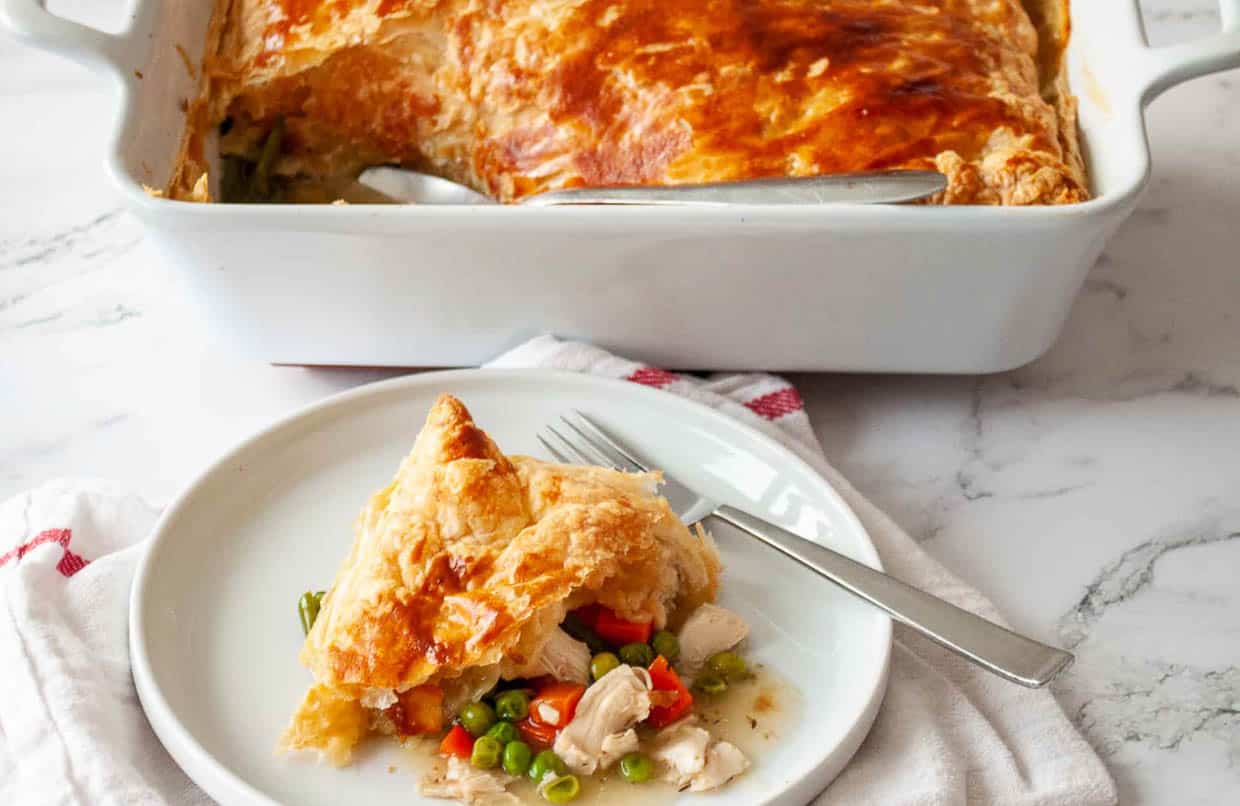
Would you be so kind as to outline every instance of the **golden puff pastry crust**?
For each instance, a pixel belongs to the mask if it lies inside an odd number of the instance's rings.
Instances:
[[[454,687],[491,686],[505,668],[519,668],[534,658],[568,610],[597,601],[629,619],[665,624],[671,615],[715,598],[721,563],[711,539],[690,532],[657,493],[658,474],[628,474],[598,468],[552,464],[526,457],[504,455],[458,400],[445,394],[434,405],[414,446],[389,485],[373,495],[358,518],[352,548],[340,568],[299,656],[316,679],[282,739],[284,749],[317,748],[339,763],[348,760],[348,749],[366,732],[357,728],[375,691],[406,692],[432,685],[451,694]]]
[[[397,162],[444,175],[507,202],[556,188],[607,184],[667,184],[894,168],[938,168],[950,179],[942,203],[1053,204],[1083,201],[1089,194],[1077,141],[1075,104],[1064,83],[1061,53],[1069,36],[1064,0],[629,0],[219,0],[204,62],[204,94],[190,116],[190,131],[169,195],[187,199],[205,169],[204,131],[228,119],[227,151],[254,156],[276,117],[287,122],[286,151],[276,170],[284,175],[346,176],[367,164]]]

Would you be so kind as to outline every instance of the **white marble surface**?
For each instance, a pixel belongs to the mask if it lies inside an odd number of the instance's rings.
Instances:
[[[1061,340],[1048,356],[1021,371],[981,379],[813,376],[797,378],[833,462],[953,569],[994,598],[1018,627],[1076,648],[1080,662],[1056,687],[1063,705],[1113,770],[1125,803],[1176,804],[1236,803],[1240,789],[1240,259],[1240,74],[1233,71],[1176,88],[1153,105],[1149,117],[1155,168],[1149,192],[1092,272]],[[101,170],[109,97],[84,70],[0,40],[0,326],[0,498],[59,475],[118,478],[156,500],[167,496],[224,447],[290,408],[387,373],[276,368],[223,351],[194,317],[169,271],[144,245],[140,225],[122,211]],[[1198,36],[1218,28],[1218,14],[1209,0],[1146,0],[1151,36],[1157,44]]]

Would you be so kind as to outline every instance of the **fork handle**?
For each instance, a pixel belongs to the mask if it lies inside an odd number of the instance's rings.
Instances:
[[[713,514],[861,598],[889,613],[893,618],[959,655],[1008,680],[1033,688],[1042,687],[1073,662],[1074,656],[1069,652],[1034,641],[929,594],[746,512],[725,505],[717,508]]]

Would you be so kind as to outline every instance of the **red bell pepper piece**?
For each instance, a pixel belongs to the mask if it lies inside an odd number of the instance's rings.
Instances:
[[[439,753],[443,755],[455,756],[468,760],[471,756],[474,742],[474,738],[460,725],[454,725],[445,736],[439,747]]]
[[[596,633],[605,640],[614,645],[621,646],[632,643],[649,643],[653,630],[653,621],[639,622],[629,621],[621,618],[608,608],[602,607],[599,611],[593,627]]]
[[[647,722],[655,728],[661,728],[683,718],[692,708],[693,698],[691,693],[664,657],[660,654],[649,667],[653,690],[657,692],[670,692],[676,696],[669,704],[652,706]]]
[[[551,747],[554,743],[559,729],[555,727],[538,723],[528,717],[515,723],[518,730],[524,740],[530,745],[542,748]]]

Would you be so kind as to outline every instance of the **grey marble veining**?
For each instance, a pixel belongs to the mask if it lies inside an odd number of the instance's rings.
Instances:
[[[1075,648],[1079,662],[1054,686],[1057,697],[1115,774],[1124,803],[1183,805],[1235,802],[1240,782],[1240,349],[1240,73],[1202,78],[1160,97],[1148,111],[1154,170],[1149,190],[1093,268],[1056,347],[1028,368],[983,378],[805,375],[796,378],[828,454],[844,473],[949,567],[991,596],[1017,627]],[[233,442],[293,407],[391,372],[279,369],[231,352],[197,319],[179,277],[144,243],[140,224],[122,210],[101,169],[110,98],[84,69],[0,40],[0,120],[20,122],[0,128],[0,497],[58,476],[100,476],[122,480],[157,500],[166,497]],[[1146,0],[1150,41],[1160,45],[1197,38],[1219,28],[1218,8],[1211,0]]]

